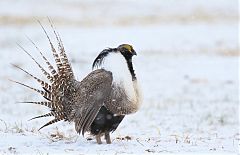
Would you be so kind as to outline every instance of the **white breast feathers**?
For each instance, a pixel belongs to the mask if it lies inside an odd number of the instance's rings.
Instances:
[[[135,91],[133,83],[131,74],[128,68],[127,62],[126,61],[124,57],[121,53],[112,53],[114,52],[110,53],[103,59],[102,65],[94,69],[104,69],[108,71],[112,72],[113,78],[113,84],[121,87],[124,88],[125,91],[128,97],[128,100],[132,102],[136,102],[137,100],[136,91]]]

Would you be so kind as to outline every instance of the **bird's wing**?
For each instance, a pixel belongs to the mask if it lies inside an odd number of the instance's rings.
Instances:
[[[104,104],[104,102],[109,96],[112,90],[112,73],[103,69],[99,69],[94,71],[93,71],[89,74],[77,85],[76,86],[76,95],[75,100],[76,98],[75,104],[72,108],[72,112],[71,117],[73,122],[74,121],[75,123],[75,128],[78,133],[82,132],[83,136],[85,132],[88,131],[92,123],[100,109]]]

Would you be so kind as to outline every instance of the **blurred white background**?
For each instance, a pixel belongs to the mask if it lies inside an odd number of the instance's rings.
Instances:
[[[237,153],[239,145],[239,90],[238,63],[239,59],[238,20],[238,0],[186,0],[182,1],[174,0],[144,0],[140,1],[132,0],[91,0],[87,1],[69,0],[47,0],[37,1],[1,0],[0,5],[0,122],[0,153],[14,153],[27,154],[45,153],[96,154],[131,153],[140,154],[149,152],[158,153],[163,152],[184,153],[188,152],[221,153]],[[54,40],[48,17],[52,20],[63,40],[67,54],[72,63],[75,74],[79,81],[90,72],[92,63],[97,54],[107,47],[115,47],[123,43],[131,43],[139,55],[133,59],[137,75],[142,87],[144,98],[142,108],[135,114],[126,117],[117,130],[112,134],[113,144],[97,146],[94,140],[88,141],[75,133],[74,124],[64,123],[59,123],[40,131],[36,130],[48,120],[45,119],[26,121],[34,116],[48,111],[43,106],[18,104],[16,101],[41,99],[37,94],[12,83],[7,79],[14,79],[39,88],[35,81],[20,71],[12,67],[11,63],[19,65],[35,75],[45,79],[32,60],[17,47],[16,42],[24,47],[43,65],[43,61],[26,36],[30,38],[43,50],[45,55],[53,61],[47,39],[37,21],[41,22]],[[130,136],[132,140],[126,140],[125,136]]]

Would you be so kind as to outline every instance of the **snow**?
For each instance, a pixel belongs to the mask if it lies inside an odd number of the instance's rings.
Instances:
[[[235,154],[239,152],[239,66],[238,13],[237,0],[213,0],[209,1],[195,0],[185,0],[184,3],[176,0],[166,1],[162,0],[144,1],[107,1],[100,0],[83,1],[69,0],[49,1],[45,0],[40,3],[32,0],[25,2],[13,0],[0,1],[0,134],[0,154],[111,154],[178,153],[183,154],[187,153],[212,154]],[[35,105],[17,103],[17,101],[36,100],[43,100],[38,94],[13,83],[9,79],[20,81],[38,88],[39,84],[19,70],[11,66],[11,63],[19,65],[40,78],[45,79],[35,64],[15,43],[18,43],[31,53],[40,63],[45,65],[34,47],[26,36],[32,39],[49,59],[53,62],[46,36],[35,19],[40,19],[53,40],[54,38],[50,25],[47,20],[47,16],[52,19],[63,40],[67,54],[72,64],[75,75],[79,81],[90,72],[92,63],[96,56],[104,49],[108,47],[116,47],[123,43],[132,44],[138,55],[133,60],[135,70],[142,89],[143,97],[142,106],[138,112],[126,117],[115,132],[111,136],[113,143],[109,145],[105,144],[97,145],[95,139],[89,135],[83,137],[75,132],[74,123],[60,122],[38,131],[38,128],[52,118],[27,121],[33,117],[47,112],[48,108]]]

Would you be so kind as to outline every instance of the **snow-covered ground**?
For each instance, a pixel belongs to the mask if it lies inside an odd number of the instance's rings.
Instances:
[[[60,154],[117,154],[170,153],[217,153],[226,154],[238,152],[240,136],[239,129],[239,74],[238,17],[238,0],[211,0],[207,1],[199,0],[186,0],[182,1],[174,0],[167,1],[163,0],[144,0],[140,1],[130,0],[105,1],[101,0],[80,1],[74,0],[67,0],[51,1],[47,0],[39,1],[30,0],[25,2],[14,0],[0,1],[0,138],[0,154]],[[91,140],[91,136],[87,134],[88,140],[77,134],[72,123],[61,122],[38,131],[38,128],[49,120],[43,119],[28,121],[32,117],[45,113],[48,109],[41,106],[15,103],[19,101],[41,99],[38,95],[29,90],[10,82],[8,79],[14,79],[38,87],[37,83],[22,72],[11,66],[11,63],[19,65],[34,74],[44,79],[34,62],[23,52],[17,47],[16,42],[24,47],[43,64],[38,53],[26,37],[30,38],[43,50],[45,55],[53,60],[47,40],[36,19],[40,20],[54,39],[47,17],[52,19],[63,40],[68,56],[72,62],[75,75],[80,80],[91,71],[91,64],[98,53],[106,47],[115,47],[122,43],[128,43],[133,45],[138,54],[133,60],[144,97],[142,106],[139,112],[126,117],[115,132],[111,136],[113,141],[111,145],[103,144],[97,146],[95,139]]]

